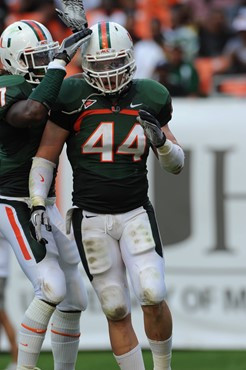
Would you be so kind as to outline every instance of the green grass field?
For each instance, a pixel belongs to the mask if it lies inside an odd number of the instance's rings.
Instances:
[[[246,351],[174,351],[173,353],[172,370],[246,370]],[[111,352],[80,351],[79,353],[76,370],[117,370],[118,368],[112,355]],[[43,352],[40,356],[38,366],[43,370],[53,370],[53,362],[51,352]],[[153,370],[151,355],[149,351],[144,351],[144,358],[146,370]],[[5,353],[0,353],[0,370],[3,370],[10,360],[10,356]]]

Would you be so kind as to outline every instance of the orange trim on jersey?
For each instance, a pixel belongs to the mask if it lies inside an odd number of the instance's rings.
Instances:
[[[51,328],[51,332],[55,334],[67,337],[78,338],[79,338],[81,334],[80,333],[78,334],[70,334],[56,331],[52,329]]]
[[[104,109],[93,109],[88,111],[84,111],[77,119],[74,124],[74,129],[75,131],[79,131],[82,120],[87,116],[91,115],[106,114],[113,114],[112,110],[106,108]],[[139,114],[137,110],[126,109],[122,109],[119,113],[121,114],[137,116]]]
[[[94,110],[86,111],[81,114],[77,119],[74,124],[74,129],[75,131],[79,131],[81,123],[82,123],[83,118],[89,115],[106,114],[113,114],[113,112],[109,109],[96,109]]]
[[[23,323],[21,323],[21,326],[26,329],[32,332],[39,334],[44,334],[46,331],[46,329],[42,329],[34,328],[28,326]]]
[[[25,260],[29,260],[32,259],[32,258],[29,253],[27,247],[21,234],[20,228],[18,226],[15,220],[15,217],[13,212],[11,208],[7,207],[5,207],[8,219],[11,225],[17,240]]]
[[[138,116],[139,112],[137,110],[123,109],[118,113],[122,114],[131,115]]]

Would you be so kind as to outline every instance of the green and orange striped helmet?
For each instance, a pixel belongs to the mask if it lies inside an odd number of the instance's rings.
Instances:
[[[28,81],[35,84],[39,83],[44,76],[47,69],[48,63],[52,60],[54,55],[57,51],[59,46],[59,42],[54,42],[50,33],[46,27],[37,21],[31,20],[21,20],[9,25],[3,32],[0,38],[0,49],[1,61],[5,69],[12,74],[19,75],[23,75],[26,79]]]
[[[132,80],[136,67],[133,52],[133,43],[130,35],[126,29],[120,25],[114,22],[100,22],[91,27],[92,33],[91,37],[88,42],[81,46],[82,58],[82,65],[84,77],[87,82],[96,89],[105,93],[111,94],[120,92]]]

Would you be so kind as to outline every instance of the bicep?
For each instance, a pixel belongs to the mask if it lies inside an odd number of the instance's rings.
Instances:
[[[52,121],[48,121],[45,128],[41,141],[39,148],[36,154],[36,157],[41,157],[46,159],[52,162],[56,163],[62,150],[64,144],[70,132],[66,130],[53,123]]]
[[[21,100],[13,104],[8,110],[6,117],[6,121],[11,125],[19,128],[23,127],[27,127],[33,124],[41,122],[47,119],[48,111],[46,107],[39,102],[27,99],[28,100]]]

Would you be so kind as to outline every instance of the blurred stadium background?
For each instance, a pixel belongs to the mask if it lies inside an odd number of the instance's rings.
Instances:
[[[90,26],[100,20],[110,20],[118,22],[128,29],[134,39],[138,78],[153,78],[167,86],[173,98],[174,112],[170,127],[186,151],[186,168],[178,178],[161,172],[155,158],[151,157],[149,164],[150,196],[155,206],[165,247],[166,275],[169,303],[174,317],[174,349],[173,370],[246,370],[246,232],[245,223],[246,201],[246,148],[245,144],[246,130],[245,120],[246,74],[246,1],[231,0],[84,0]],[[80,353],[77,370],[115,369],[116,365],[109,350],[109,343],[106,323],[93,291],[88,282],[89,306],[82,316]],[[54,39],[61,40],[70,33],[57,18],[54,8],[60,6],[59,0],[0,0],[0,33],[8,24],[20,19],[34,19],[43,23],[51,30]],[[11,272],[7,292],[7,308],[16,329],[32,296],[32,289],[12,255]],[[57,202],[63,214],[71,204],[71,172],[63,152],[57,183],[58,195]],[[136,302],[132,296],[133,320],[142,346],[146,349],[147,345],[142,326],[142,316]],[[9,360],[9,349],[5,334],[0,331],[0,370],[4,369]],[[46,338],[39,366],[46,370],[52,370],[49,336]],[[79,53],[68,69],[68,76],[80,71],[80,58]],[[145,351],[146,369],[152,369],[149,351]]]

